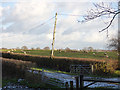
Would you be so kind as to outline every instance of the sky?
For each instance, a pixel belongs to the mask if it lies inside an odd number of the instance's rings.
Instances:
[[[85,0],[84,2],[79,0],[68,0],[70,1],[64,0],[58,1],[54,0],[3,0],[5,1],[0,0],[0,23],[1,21],[0,28],[0,38],[1,44],[0,42],[0,47],[9,48],[14,48],[19,47],[26,46],[29,48],[35,48],[40,47],[41,49],[47,46],[51,48],[52,47],[51,43],[52,43],[55,18],[54,19],[56,11],[57,13],[57,21],[55,37],[55,48],[59,49],[68,47],[72,49],[82,49],[86,47],[92,47],[95,49],[107,49],[106,46],[110,37],[114,37],[117,33],[117,19],[116,17],[114,21],[109,29],[109,38],[107,38],[107,36],[106,31],[99,33],[99,31],[106,27],[105,21],[107,23],[110,19],[112,17],[103,17],[84,23],[79,23],[78,20],[83,20],[83,16],[87,14],[87,10],[88,11],[95,8],[93,4],[94,3],[101,3],[97,1],[99,0],[94,0],[88,1],[90,0]],[[115,3],[111,6],[113,6],[113,8],[117,8],[117,0],[113,2],[113,0],[108,1],[110,2],[106,2],[106,4]],[[75,16],[69,16],[71,15],[77,15]]]

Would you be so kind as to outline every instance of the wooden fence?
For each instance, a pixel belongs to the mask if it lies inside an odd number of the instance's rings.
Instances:
[[[80,78],[79,77],[75,77],[76,80],[76,87],[75,88],[76,88],[76,90],[80,89],[81,90],[89,87],[88,86],[89,86],[96,83],[96,82],[105,82],[105,83],[119,83],[120,84],[120,81],[110,81],[110,80],[93,80],[93,79],[84,79],[84,75],[80,75]],[[73,90],[73,81],[70,81],[70,87],[69,87],[68,82],[66,82],[65,87],[66,87],[66,90],[68,90],[68,88],[70,88],[70,90]],[[84,81],[92,82],[89,84],[85,86],[84,86]],[[81,85],[79,86],[79,85]],[[79,80],[80,79],[80,80]]]

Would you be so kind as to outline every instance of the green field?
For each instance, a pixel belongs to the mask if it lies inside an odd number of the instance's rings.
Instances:
[[[82,51],[76,52],[70,52],[72,51],[67,52],[63,51],[59,52],[60,51],[54,51],[54,56],[61,57],[70,57],[79,58],[83,58],[98,59],[104,59],[108,60],[109,59],[118,60],[118,57],[117,52],[113,51],[115,52],[90,52],[86,53]],[[51,50],[23,50],[29,55],[35,55],[46,56],[50,56],[51,52]],[[23,53],[24,55],[24,52],[20,50],[12,51],[15,53]],[[1,50],[1,51],[6,52],[11,50],[9,49],[5,50]],[[110,57],[107,57],[103,54],[106,53],[108,53],[106,54]],[[95,55],[92,54],[95,53]]]

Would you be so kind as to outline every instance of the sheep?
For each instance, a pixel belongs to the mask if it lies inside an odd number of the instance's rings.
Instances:
[[[106,55],[106,59],[107,58],[110,56]]]
[[[61,50],[59,50],[59,53],[61,53]]]
[[[26,52],[23,53],[26,55]]]
[[[16,49],[13,50],[16,51]]]
[[[119,56],[119,53],[116,54]]]
[[[7,53],[10,53],[10,51],[7,51]]]
[[[107,53],[104,53],[104,55],[107,55]]]
[[[95,53],[92,54],[95,55]]]

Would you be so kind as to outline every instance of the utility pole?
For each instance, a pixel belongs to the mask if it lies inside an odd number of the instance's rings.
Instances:
[[[56,28],[57,16],[57,12],[55,15],[55,21],[53,34],[53,38],[52,47],[51,58],[55,57],[54,56],[54,48],[55,36]]]

